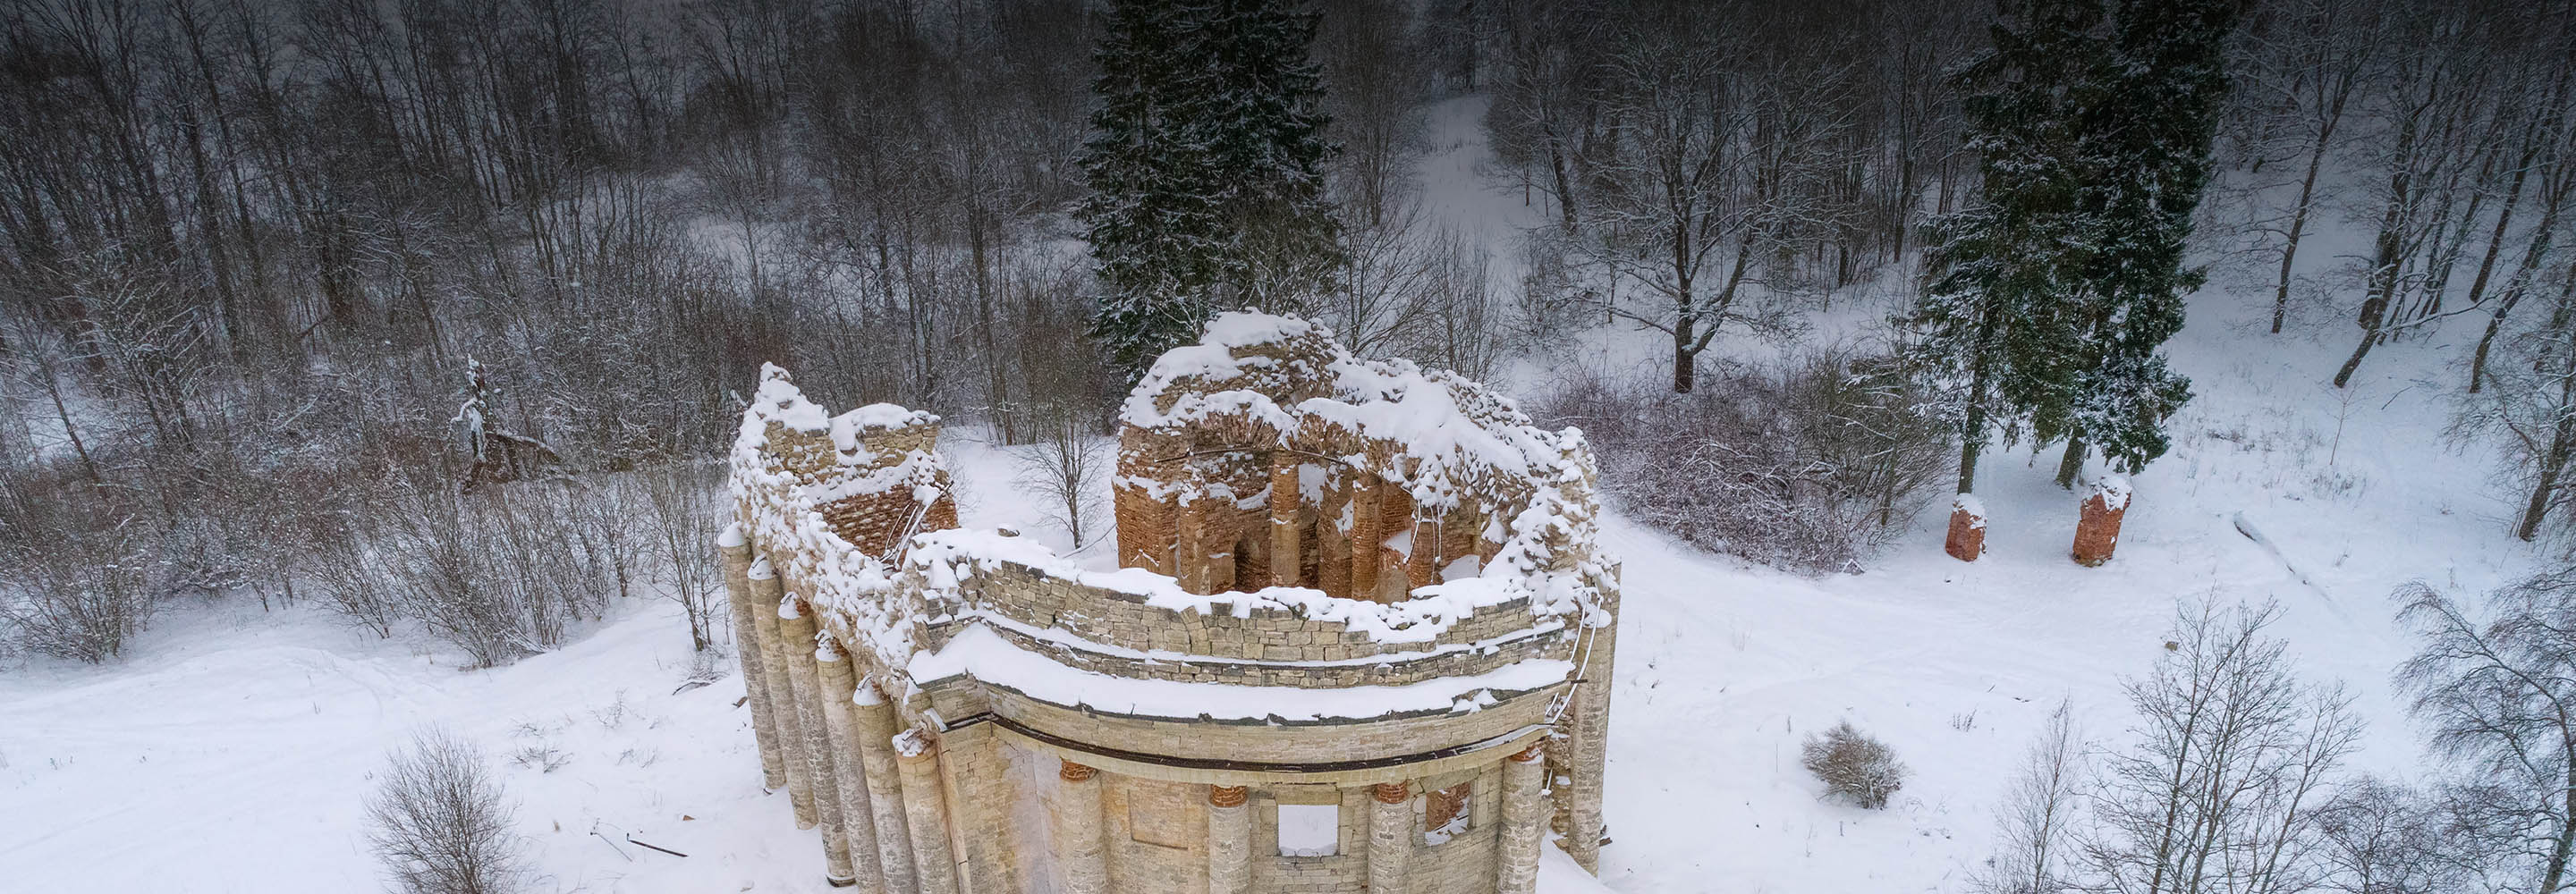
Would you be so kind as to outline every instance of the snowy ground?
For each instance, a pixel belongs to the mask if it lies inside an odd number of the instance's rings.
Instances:
[[[2090,570],[2067,561],[2076,501],[2047,482],[2055,457],[1999,450],[1988,456],[1980,492],[1992,516],[1987,559],[1969,566],[1942,556],[1936,511],[1865,574],[1809,579],[1743,566],[1614,519],[1606,537],[1626,566],[1608,807],[1613,830],[1601,882],[1620,893],[1957,891],[1991,840],[1989,804],[2052,701],[2071,695],[2093,739],[2118,738],[2128,723],[2117,685],[2154,659],[2177,599],[2278,600],[2284,634],[2309,675],[2349,682],[2372,728],[2360,765],[2402,770],[2417,752],[2387,675],[2409,646],[2390,621],[2389,590],[2416,577],[2459,591],[2485,590],[2533,559],[2502,532],[2507,497],[2485,481],[2486,456],[2452,456],[2439,443],[2463,332],[2380,349],[2347,400],[2322,384],[2349,344],[2255,334],[2253,300],[2205,294],[2173,354],[2200,394],[2175,423],[2177,449],[2141,476],[2116,561]],[[505,759],[524,749],[559,753],[559,768],[503,765],[550,890],[675,892],[823,890],[812,835],[794,831],[782,797],[762,796],[738,679],[674,693],[691,670],[687,636],[674,605],[637,598],[567,648],[494,671],[458,672],[459,657],[412,640],[376,641],[306,607],[266,614],[238,601],[172,611],[123,663],[101,668],[36,665],[0,674],[0,890],[351,892],[375,887],[375,867],[363,848],[360,799],[385,753],[425,723],[451,726]],[[1844,717],[1887,740],[1917,773],[1886,812],[1823,803],[1795,759],[1801,737]],[[994,451],[953,438],[967,524],[1013,526],[1062,546]],[[1525,214],[1517,195],[1476,185],[1472,142],[1452,142],[1425,161],[1431,195],[1466,218],[1504,222]],[[1657,362],[1643,339],[1608,337],[1592,353],[1650,376]],[[1564,863],[1551,864],[1544,891],[1569,894],[1593,888]],[[1473,124],[1470,101],[1436,110],[1442,131]],[[673,858],[623,843],[626,834],[691,855]],[[2238,534],[2238,515],[2273,541],[2269,550]]]

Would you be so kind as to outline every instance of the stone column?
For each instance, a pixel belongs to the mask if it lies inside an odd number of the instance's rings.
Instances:
[[[1109,894],[1109,889],[1102,827],[1102,797],[1094,768],[1060,759],[1059,781],[1051,807],[1050,839],[1053,861],[1058,869],[1058,894]]]
[[[822,707],[816,651],[816,625],[809,608],[798,598],[781,603],[778,611],[780,635],[786,648],[793,698],[803,734],[801,754],[811,788],[811,798],[823,841],[827,864],[827,879],[835,886],[846,886],[855,878],[847,845],[846,832],[832,764],[828,729]]]
[[[1373,471],[1362,470],[1354,484],[1352,505],[1351,550],[1351,587],[1350,598],[1377,601],[1376,593],[1380,555],[1385,537],[1379,516],[1382,508],[1383,478]]]
[[[1369,847],[1367,863],[1368,891],[1372,894],[1406,894],[1409,856],[1412,849],[1412,819],[1408,782],[1377,783],[1373,788],[1369,824]]]
[[[902,796],[912,841],[919,894],[958,894],[959,888],[948,832],[947,808],[939,778],[937,745],[917,728],[903,733],[891,739],[902,780]]]
[[[1270,554],[1271,584],[1279,586],[1295,586],[1301,584],[1301,532],[1297,524],[1302,498],[1299,479],[1299,464],[1293,455],[1281,450],[1272,453],[1269,497],[1270,519]]]
[[[1570,778],[1565,794],[1565,849],[1585,870],[1597,873],[1600,843],[1604,830],[1603,802],[1607,728],[1615,649],[1618,595],[1615,589],[1604,588],[1603,609],[1614,620],[1612,625],[1586,629],[1592,641],[1581,646],[1585,653],[1568,719],[1573,727],[1572,753],[1565,756]]]
[[[748,574],[752,561],[750,549],[738,526],[729,527],[719,542],[736,645],[763,776],[763,787],[773,791],[786,786],[787,780],[765,671],[764,654],[754,614],[754,603]]]
[[[1509,757],[1503,765],[1503,796],[1497,858],[1497,894],[1531,894],[1535,891],[1541,845],[1544,834],[1542,794],[1545,763],[1541,758],[1543,745],[1534,743],[1526,749]]]
[[[894,712],[871,680],[858,682],[852,697],[852,725],[863,770],[886,890],[892,894],[915,894],[918,886],[898,760],[890,741],[895,733]]]
[[[1253,818],[1247,805],[1248,787],[1210,785],[1208,799],[1208,894],[1247,894],[1251,891]]]
[[[747,569],[756,633],[761,643],[764,673],[767,678],[767,690],[774,696],[772,720],[776,723],[787,787],[797,828],[813,828],[817,821],[808,769],[803,753],[806,739],[796,705],[787,658],[789,650],[781,630],[778,609],[783,600],[783,589],[771,563],[763,557]]]
[[[817,659],[820,704],[829,739],[830,760],[845,836],[846,847],[855,878],[862,889],[870,894],[885,891],[885,877],[854,716],[855,674],[842,649],[827,638],[818,644]]]

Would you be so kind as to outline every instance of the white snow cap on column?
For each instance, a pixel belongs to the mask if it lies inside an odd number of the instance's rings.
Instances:
[[[730,549],[745,546],[747,542],[742,525],[738,522],[733,522],[726,526],[717,539],[717,545],[721,548]]]
[[[2087,499],[2094,495],[2098,495],[2102,497],[2106,509],[2113,511],[2124,510],[2132,494],[2131,484],[2123,475],[2107,474],[2095,480]]]
[[[1955,512],[1965,512],[1970,518],[1972,528],[1983,528],[1988,515],[1980,500],[1972,494],[1960,493],[1954,499],[1952,507]]]

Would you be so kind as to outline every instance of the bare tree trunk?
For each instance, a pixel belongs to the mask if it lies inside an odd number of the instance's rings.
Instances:
[[[2310,154],[2283,249],[2269,332],[2276,335],[2282,331],[2289,299],[2295,258],[2302,238],[2316,183],[2332,127],[2323,128]]]
[[[2571,454],[2576,454],[2576,333],[2570,330],[2571,323],[2576,323],[2576,272],[2571,272],[2568,286],[2559,297],[2544,331],[2558,341],[2557,392],[2547,447],[2541,452],[2535,483],[2516,531],[2518,537],[2527,542],[2534,541],[2550,507]]]

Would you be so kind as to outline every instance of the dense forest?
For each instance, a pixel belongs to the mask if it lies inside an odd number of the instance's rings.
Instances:
[[[2153,353],[2202,279],[2267,308],[2273,331],[2352,343],[2344,374],[2441,326],[2482,328],[2473,363],[2458,372],[2463,443],[2501,444],[2526,540],[2565,525],[2576,402],[2576,269],[2565,250],[2576,198],[2576,16],[2565,3],[2279,0],[2211,5],[2208,21],[2148,21],[2158,3],[1325,0],[1299,5],[1163,0],[392,0],[30,0],[0,23],[0,564],[15,647],[94,660],[113,655],[160,599],[192,591],[323,602],[381,633],[415,622],[493,662],[547,646],[641,582],[702,603],[714,466],[760,363],[779,362],[819,399],[927,406],[1006,445],[1096,433],[1138,362],[1212,308],[1251,306],[1321,318],[1359,351],[1484,375],[1599,326],[1654,330],[1670,374],[1653,388],[1572,375],[1532,408],[1614,444],[1679,445],[1607,472],[1632,513],[1701,542],[1790,568],[1849,569],[1989,442],[2066,446],[2062,480],[2090,457],[2135,467],[2163,450],[2156,426],[2189,392]],[[2162,214],[2144,231],[2090,231],[2093,273],[2024,290],[2094,289],[2078,314],[2003,331],[1971,324],[2022,312],[1949,299],[2001,293],[1969,262],[1980,213],[2058,204],[2061,221],[2140,201]],[[1178,107],[1146,63],[1211,46],[1241,49],[1277,107],[1255,110],[1294,152],[1211,144],[1195,173],[1118,159]],[[1435,102],[1479,100],[1490,167],[1546,223],[1498,245],[1425,213],[1418,167]],[[1268,235],[1198,248],[1125,230],[1117,189],[1234,180],[1193,225]],[[2134,167],[2147,149],[2075,141],[2045,117],[2172,131],[2151,191],[2049,195],[2047,184]],[[1811,338],[1813,316],[1858,300],[1885,304],[1883,332],[1859,341]],[[1141,341],[1118,315],[1155,289],[1194,302]],[[1954,356],[1922,363],[1923,346],[1998,344],[1995,397]],[[1776,343],[1788,360],[1748,365],[1721,356],[1722,337]],[[2369,255],[2319,258],[2319,231],[2366,233]],[[2082,357],[2030,355],[2050,332],[2086,346]],[[2160,85],[2118,80],[2146,70],[2197,72]]]

